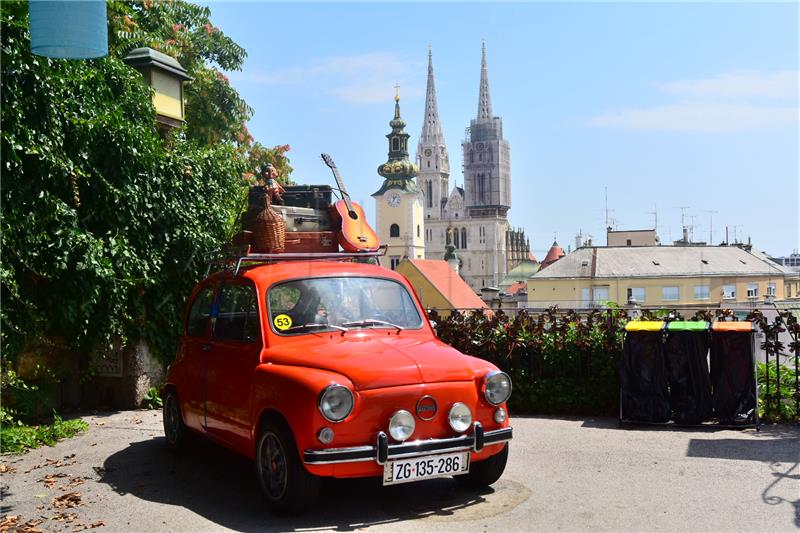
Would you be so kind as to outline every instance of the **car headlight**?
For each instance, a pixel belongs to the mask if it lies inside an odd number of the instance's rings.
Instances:
[[[399,410],[394,413],[389,422],[389,432],[392,438],[400,442],[407,440],[413,433],[415,429],[415,421],[413,415],[409,412],[405,410]]]
[[[484,394],[487,401],[493,405],[499,405],[507,401],[511,395],[512,387],[510,378],[506,373],[498,371],[493,371],[486,375],[484,382]]]
[[[472,423],[472,413],[465,403],[457,402],[451,408],[449,412],[448,419],[450,425],[453,430],[459,433],[467,431]]]
[[[329,422],[339,422],[345,419],[351,412],[353,408],[354,402],[353,394],[348,388],[338,384],[331,384],[324,389],[319,398],[318,406],[321,413]]]

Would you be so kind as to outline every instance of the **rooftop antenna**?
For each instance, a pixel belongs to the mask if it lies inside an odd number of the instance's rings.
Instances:
[[[686,226],[685,221],[685,216],[686,210],[690,208],[690,206],[677,206],[674,208],[682,210],[681,211],[681,226],[684,227]]]
[[[654,211],[647,213],[654,215],[654,229],[657,233],[658,229],[658,215],[657,204],[654,204]]]
[[[694,242],[693,236],[693,232],[695,227],[694,221],[697,217],[694,215],[686,215],[688,216],[686,217],[690,219],[689,230],[689,236],[690,236],[689,240],[690,242]]]
[[[605,227],[608,228],[609,226],[609,218],[608,201],[607,186],[604,187],[605,209]]]
[[[735,244],[739,244],[738,233],[738,229],[744,227],[741,225],[733,225],[734,237],[734,242]]]
[[[705,210],[702,212],[709,213],[710,219],[710,223],[709,244],[713,246],[713,215],[718,213],[718,211],[714,210]]]

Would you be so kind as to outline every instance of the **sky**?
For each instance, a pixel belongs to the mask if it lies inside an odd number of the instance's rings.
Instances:
[[[440,117],[451,161],[451,185],[463,185],[461,144],[470,121],[477,113],[482,38],[486,41],[489,80],[494,114],[503,118],[505,137],[511,145],[512,205],[509,216],[512,226],[525,228],[535,255],[541,259],[555,238],[566,250],[579,232],[592,236],[595,244],[605,245],[606,220],[617,229],[651,229],[655,225],[664,244],[680,238],[682,223],[690,226],[694,241],[721,242],[728,235],[780,257],[800,248],[799,19],[798,3],[545,3],[369,2],[335,3],[210,2],[212,21],[249,53],[242,71],[228,74],[232,84],[255,110],[248,129],[265,146],[289,144],[294,182],[334,184],[332,175],[319,158],[321,152],[332,154],[349,191],[374,222],[374,201],[370,196],[383,182],[376,168],[386,161],[395,84],[400,84],[401,108],[414,158],[423,120],[428,48],[432,48]]]

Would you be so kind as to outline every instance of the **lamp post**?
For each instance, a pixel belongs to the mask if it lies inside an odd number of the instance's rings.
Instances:
[[[133,49],[122,61],[141,72],[146,83],[154,90],[153,103],[156,110],[156,119],[163,133],[167,133],[171,129],[181,126],[184,121],[184,92],[183,83],[192,79],[178,61],[172,57],[148,47]]]

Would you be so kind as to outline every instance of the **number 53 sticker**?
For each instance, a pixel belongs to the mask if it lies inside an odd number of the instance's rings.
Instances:
[[[273,323],[277,329],[282,330],[286,330],[292,326],[292,321],[291,317],[285,314],[281,314],[274,317]]]

